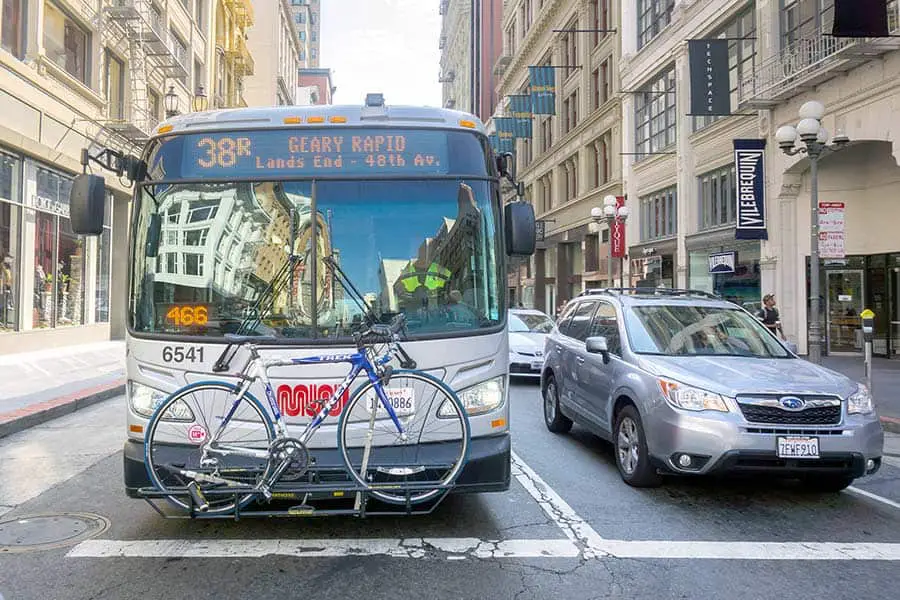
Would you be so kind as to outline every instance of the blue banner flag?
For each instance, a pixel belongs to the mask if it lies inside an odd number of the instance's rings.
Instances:
[[[532,100],[530,95],[526,94],[508,96],[511,116],[515,119],[515,137],[523,139],[532,139]]]
[[[497,117],[494,121],[499,139],[499,146],[500,152],[515,152],[515,119],[511,117]]]
[[[733,139],[737,184],[736,239],[744,239],[763,240],[767,239],[764,162],[766,139]]]
[[[530,82],[530,87],[532,102],[532,109],[534,114],[538,114],[555,115],[555,72],[553,67],[543,66],[529,66]]]
[[[492,150],[498,155],[500,151],[499,148],[499,137],[497,133],[493,133],[488,136]]]

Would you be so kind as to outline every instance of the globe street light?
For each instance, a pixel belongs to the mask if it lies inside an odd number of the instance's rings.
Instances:
[[[170,118],[179,114],[179,99],[172,84],[165,95],[164,100],[166,112],[166,117]]]
[[[821,120],[824,115],[824,107],[819,101],[809,101],[803,104],[798,112],[801,119],[796,126],[786,125],[779,128],[775,135],[776,141],[784,153],[790,156],[806,153],[810,161],[811,195],[810,303],[809,348],[809,360],[817,364],[821,364],[821,346],[822,334],[819,320],[820,316],[820,270],[818,208],[818,161],[822,156],[840,149],[849,142],[849,138],[841,133],[832,139],[832,144],[828,144],[829,133],[821,124]]]
[[[613,260],[613,239],[614,225],[619,222],[624,223],[627,219],[629,212],[628,208],[624,206],[617,206],[618,202],[616,197],[612,195],[606,195],[603,200],[603,207],[594,207],[591,211],[591,216],[594,221],[598,223],[606,223],[609,232],[608,245],[608,262],[607,267],[608,287],[612,288],[614,284],[613,279],[612,258]]]

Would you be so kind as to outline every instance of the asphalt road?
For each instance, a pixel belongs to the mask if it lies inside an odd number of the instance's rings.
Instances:
[[[513,486],[507,493],[449,498],[435,513],[424,517],[295,519],[200,522],[163,520],[145,503],[126,498],[121,487],[121,451],[124,399],[117,398],[0,440],[0,595],[4,600],[53,599],[288,598],[573,598],[791,598],[886,598],[895,596],[900,572],[900,468],[888,464],[873,479],[857,481],[856,490],[830,495],[804,493],[787,484],[725,480],[671,480],[659,490],[633,490],[619,480],[608,445],[577,427],[569,435],[557,436],[543,428],[537,385],[516,383],[511,394],[515,461]],[[15,522],[30,528],[29,539],[74,536],[62,544],[3,551]],[[77,536],[81,522],[50,517],[64,513],[96,514],[100,533],[88,539]]]

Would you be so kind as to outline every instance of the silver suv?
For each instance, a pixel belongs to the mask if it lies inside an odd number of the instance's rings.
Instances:
[[[566,433],[574,421],[613,443],[617,467],[626,483],[640,487],[659,485],[662,473],[693,475],[728,472],[759,472],[801,479],[810,489],[839,492],[859,477],[877,472],[881,464],[883,432],[866,386],[796,356],[745,309],[710,294],[686,290],[642,290],[589,290],[569,302],[547,340],[541,381],[545,423],[550,432]]]

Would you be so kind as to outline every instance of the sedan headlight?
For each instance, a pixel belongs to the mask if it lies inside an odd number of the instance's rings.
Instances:
[[[500,406],[503,402],[505,377],[502,376],[486,381],[458,392],[458,396],[470,417],[490,412]],[[437,412],[439,417],[450,417],[454,416],[454,411],[450,405],[446,404]]]
[[[848,397],[848,414],[869,414],[874,412],[874,404],[873,399],[867,387],[862,384],[858,384],[857,391]]]
[[[154,388],[132,381],[129,387],[129,400],[132,410],[139,415],[149,419],[156,410],[168,396],[168,394]],[[195,417],[186,404],[182,401],[179,401],[169,408],[162,420],[192,421]]]
[[[665,399],[674,407],[692,411],[709,411],[728,412],[729,410],[722,396],[706,390],[689,386],[670,380],[660,379],[659,384]]]

